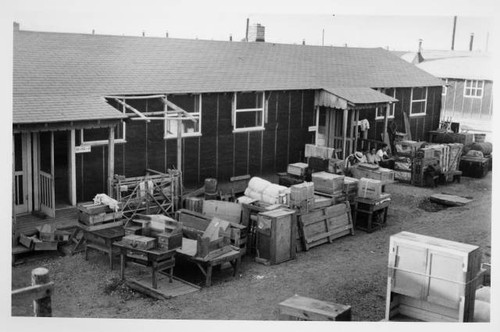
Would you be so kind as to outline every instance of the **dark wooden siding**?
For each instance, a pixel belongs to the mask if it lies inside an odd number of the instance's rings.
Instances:
[[[440,118],[441,96],[441,87],[428,87],[426,116],[409,116],[412,140],[427,140],[429,131],[437,129],[439,125]],[[398,131],[404,132],[405,130],[403,111],[409,115],[411,99],[411,88],[396,88],[396,99],[400,100],[396,104],[394,118],[389,120],[389,123],[394,122]],[[384,119],[375,120],[375,109],[366,109],[360,111],[360,119],[367,119],[370,123],[370,129],[368,133],[368,139],[381,140],[383,132]]]
[[[183,168],[185,185],[202,185],[205,178],[214,177],[226,182],[230,177],[247,174],[256,175],[285,171],[288,163],[302,161],[304,144],[313,142],[314,135],[308,131],[308,127],[314,125],[314,91],[274,91],[265,93],[268,101],[267,120],[263,131],[233,133],[231,121],[231,110],[232,93],[202,94],[202,137],[185,137],[183,148]],[[115,145],[115,173],[129,177],[144,175],[147,168],[165,172],[170,168],[175,168],[177,163],[177,139],[164,139],[164,121],[153,121],[149,122],[128,120],[126,132],[126,143]],[[107,146],[92,147],[92,152],[83,154],[77,156],[77,175],[78,201],[91,200],[97,193],[106,192],[107,160]],[[144,112],[162,111],[164,105],[159,101],[149,100],[128,101],[134,107]],[[185,95],[169,96],[169,100],[182,107],[186,107],[189,98]]]

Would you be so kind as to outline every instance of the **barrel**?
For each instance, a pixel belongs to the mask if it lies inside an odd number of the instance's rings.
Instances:
[[[206,178],[204,184],[205,193],[211,194],[215,194],[217,191],[217,179],[213,178]]]
[[[485,142],[486,134],[474,134],[474,141],[477,143],[483,143]]]
[[[185,199],[186,209],[196,212],[201,213],[203,212],[203,203],[204,199],[200,197],[189,197]]]

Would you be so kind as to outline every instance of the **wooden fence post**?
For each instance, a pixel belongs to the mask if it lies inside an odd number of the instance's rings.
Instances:
[[[47,296],[39,299],[35,299],[33,302],[34,310],[35,317],[52,317],[51,297]],[[32,286],[46,284],[50,282],[49,271],[45,268],[37,268],[32,271]]]

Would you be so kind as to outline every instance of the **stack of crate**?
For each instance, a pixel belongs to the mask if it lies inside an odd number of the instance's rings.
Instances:
[[[376,180],[367,178],[362,178],[359,180],[358,189],[358,197],[371,199],[372,200],[377,200],[381,198],[382,192],[382,183],[380,180]]]
[[[315,197],[314,196],[314,183],[310,182],[305,182],[303,183],[294,185],[290,187],[290,199],[289,204],[290,208],[297,209],[302,213],[304,212],[308,212],[314,208]]]
[[[80,225],[85,229],[89,231],[108,228],[119,226],[123,225],[123,214],[121,210],[113,211],[108,205],[102,204],[95,204],[92,202],[88,202],[86,203],[82,203],[77,206],[79,211],[78,216],[78,220]],[[121,207],[121,203],[119,203],[119,207]]]

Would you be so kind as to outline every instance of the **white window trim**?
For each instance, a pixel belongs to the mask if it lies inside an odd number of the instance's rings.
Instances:
[[[255,93],[262,93],[262,102],[261,100],[262,108],[256,108],[236,109],[237,101],[237,96],[238,92],[233,92],[232,109],[232,119],[233,133],[245,132],[256,131],[261,131],[265,130],[265,118],[266,114],[265,110],[266,108],[265,91],[256,91]],[[262,114],[261,119],[261,126],[248,127],[244,128],[236,128],[237,118],[237,113],[250,112],[258,112],[259,110]],[[243,91],[239,93],[244,93]]]
[[[425,98],[423,99],[414,100],[413,97],[414,88],[411,89],[411,96],[410,101],[411,99],[410,106],[410,117],[425,116],[426,114],[427,107],[428,91],[428,87],[425,87]],[[413,105],[414,102],[424,102],[424,112],[422,112],[414,114],[412,113]]]
[[[103,140],[85,141],[84,138],[84,133],[85,129],[81,129],[80,132],[80,139],[81,145],[100,146],[109,144],[109,140]],[[126,138],[126,122],[122,120],[122,129],[123,137],[121,138],[115,138],[114,143],[116,144],[120,144],[127,143]],[[124,105],[122,105],[122,113],[126,115],[126,109]],[[115,129],[115,137],[117,132]]]
[[[478,99],[483,98],[484,92],[484,87],[485,85],[484,80],[465,80],[464,85],[464,89],[463,96],[466,98],[474,98]],[[467,95],[466,93],[467,87],[467,82],[471,82],[471,87],[469,88],[471,91],[471,93],[474,89],[476,92],[480,90],[481,94],[480,96]],[[482,86],[483,87],[479,88],[477,86],[479,82],[482,82]],[[475,81],[475,88],[473,85]]]
[[[182,133],[182,138],[191,137],[201,137],[202,135],[202,95],[200,94],[194,94],[195,98],[198,98],[197,112],[189,112],[189,114],[198,119],[198,125],[199,131],[197,132],[187,133],[188,132]],[[164,129],[164,139],[173,139],[177,138],[177,133],[169,134],[168,133],[168,123],[167,114],[165,114]],[[175,121],[179,121],[177,120],[172,120]],[[185,120],[188,121],[190,120]]]
[[[388,114],[388,119],[394,119],[395,115],[395,103],[393,102],[390,106],[391,112],[392,110],[392,115]],[[375,111],[375,120],[384,120],[385,118],[385,116],[379,116],[377,115],[379,107],[377,107]],[[396,98],[396,88],[393,88],[393,96],[390,97]],[[385,90],[387,89],[381,89],[380,92],[385,94]],[[384,108],[386,107],[385,105]]]

